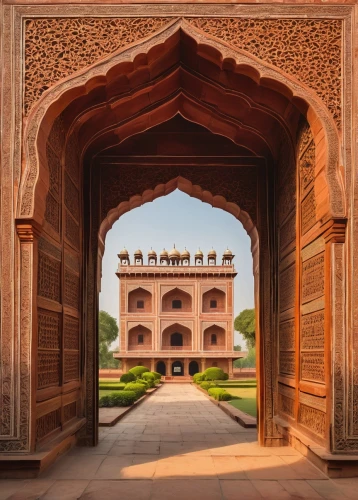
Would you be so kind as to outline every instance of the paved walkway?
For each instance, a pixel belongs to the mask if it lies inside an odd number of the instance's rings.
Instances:
[[[329,480],[321,472],[294,450],[288,447],[280,448],[259,448],[256,441],[256,431],[243,429],[213,404],[196,388],[188,384],[166,384],[114,427],[100,429],[100,445],[95,448],[76,448],[63,457],[36,480],[0,481],[0,499],[22,500],[26,499],[57,500],[71,500],[80,498],[84,500],[186,500],[293,499],[358,499],[358,479]]]

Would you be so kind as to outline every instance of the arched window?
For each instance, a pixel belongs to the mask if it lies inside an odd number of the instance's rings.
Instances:
[[[210,308],[217,308],[217,300],[210,300]]]
[[[144,309],[144,301],[142,300],[138,300],[137,303],[137,309]]]
[[[211,337],[211,345],[216,345],[217,343],[217,336],[216,334],[212,334]]]
[[[144,342],[144,336],[143,334],[139,334],[138,337],[138,344],[143,344]]]
[[[182,307],[182,301],[180,300],[173,300],[172,303],[172,308],[175,309],[181,309]]]

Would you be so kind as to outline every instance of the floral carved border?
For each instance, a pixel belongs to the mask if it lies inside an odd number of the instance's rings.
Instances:
[[[315,91],[327,106],[339,127],[341,122],[342,28],[342,19],[255,19],[188,17],[187,21],[200,30],[243,50],[276,67],[296,77]],[[148,36],[170,22],[170,17],[117,18],[87,17],[67,18],[65,17],[29,19],[25,21],[24,100],[24,111],[27,116],[32,107],[45,91],[63,79],[113,53],[119,49]]]

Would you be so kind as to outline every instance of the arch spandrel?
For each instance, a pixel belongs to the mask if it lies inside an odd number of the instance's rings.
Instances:
[[[320,186],[314,189],[323,201],[318,206],[320,219],[334,217],[342,217],[346,214],[343,199],[343,189],[338,170],[339,147],[337,130],[331,115],[323,103],[311,89],[279,69],[261,61],[246,52],[214,38],[195,28],[184,20],[180,19],[145,40],[128,48],[122,49],[78,74],[68,78],[47,91],[30,113],[26,127],[24,144],[26,167],[21,185],[18,210],[19,218],[35,218],[41,223],[44,211],[48,175],[40,142],[47,135],[41,132],[42,125],[46,122],[46,130],[51,120],[50,116],[55,105],[57,110],[63,109],[75,95],[86,94],[93,85],[97,77],[102,81],[114,67],[120,64],[131,64],[142,55],[148,54],[153,46],[164,44],[172,36],[181,30],[194,41],[198,47],[210,47],[214,53],[220,54],[221,61],[235,61],[236,65],[253,68],[260,76],[260,81],[268,85],[271,80],[287,87],[295,100],[307,103],[306,116],[315,138],[318,142],[323,134],[325,139],[321,151],[319,170],[325,172],[324,178],[320,179]],[[35,196],[37,206],[33,203]]]

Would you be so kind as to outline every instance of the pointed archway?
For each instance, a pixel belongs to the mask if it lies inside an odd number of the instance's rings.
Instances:
[[[97,302],[101,265],[106,233],[116,219],[126,211],[166,194],[177,187],[187,193],[232,213],[244,226],[252,240],[257,318],[259,395],[259,440],[262,445],[278,444],[283,440],[275,417],[282,412],[289,422],[297,422],[309,436],[310,431],[305,424],[304,406],[298,399],[300,371],[295,363],[301,356],[309,372],[311,364],[306,353],[296,353],[292,339],[298,336],[301,324],[295,322],[294,309],[300,306],[299,276],[304,284],[305,266],[300,267],[301,252],[320,235],[319,244],[305,253],[308,270],[316,266],[321,280],[326,238],[343,227],[335,220],[345,215],[338,165],[338,137],[329,113],[312,92],[293,78],[240,50],[214,40],[180,20],[137,45],[136,50],[122,50],[51,89],[31,111],[25,132],[25,169],[19,195],[18,226],[22,259],[33,258],[35,263],[31,270],[24,264],[20,280],[21,290],[29,290],[29,283],[37,282],[38,289],[30,298],[34,321],[22,324],[29,330],[47,322],[41,317],[52,317],[78,340],[76,349],[61,347],[54,357],[55,372],[64,371],[63,385],[75,382],[77,393],[72,395],[75,411],[71,419],[80,426],[86,421],[81,440],[83,444],[95,444],[97,440],[97,389],[92,370],[96,366]],[[106,196],[102,194],[104,153],[131,137],[172,119],[176,114],[204,127],[212,134],[224,136],[248,152],[248,164],[209,164],[180,165],[175,169],[149,170],[133,179],[134,171],[122,170],[121,186],[108,180]],[[36,393],[43,395],[49,381],[40,375],[30,400],[36,405]],[[47,356],[41,346],[32,354],[39,366]],[[305,169],[309,169],[308,183],[297,187],[296,180]],[[304,304],[325,296],[320,289],[307,295]],[[328,443],[329,437],[322,423],[316,441]],[[291,339],[280,347],[279,367],[275,362],[275,349],[282,339]],[[39,443],[33,436],[28,448],[35,450]],[[220,184],[212,172],[221,167]],[[120,76],[127,78],[125,86],[117,86]],[[137,159],[137,173],[144,171],[144,165]],[[324,369],[319,375],[319,383],[326,382]],[[332,308],[332,299],[329,295],[324,307]],[[53,301],[59,305],[56,310],[49,308]],[[55,283],[62,281],[63,285],[59,292]],[[303,156],[310,148],[311,160]],[[328,326],[326,337],[327,343],[331,334]],[[86,342],[79,342],[85,332]],[[39,269],[39,279],[33,274]]]

